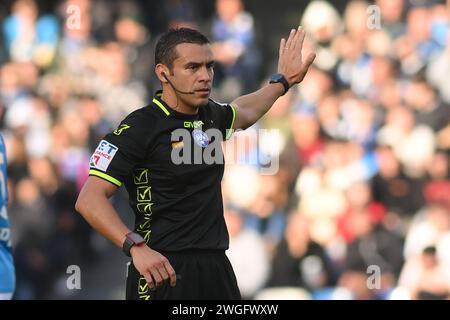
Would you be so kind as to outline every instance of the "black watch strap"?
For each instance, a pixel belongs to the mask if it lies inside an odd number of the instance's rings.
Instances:
[[[283,74],[279,73],[275,74],[270,78],[269,84],[270,83],[281,83],[284,87],[285,91],[284,91],[283,95],[287,93],[287,92],[290,88],[290,86],[287,80],[284,76]]]
[[[135,245],[139,245],[146,242],[145,241],[139,234],[138,234],[134,232],[131,232],[127,234],[124,242],[122,246],[122,251],[129,257],[131,257],[131,253],[130,252],[131,248]]]

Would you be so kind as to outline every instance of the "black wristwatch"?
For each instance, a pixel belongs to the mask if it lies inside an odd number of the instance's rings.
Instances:
[[[130,252],[131,248],[135,245],[139,245],[145,243],[145,240],[138,234],[134,232],[131,232],[127,234],[124,242],[122,246],[122,249],[125,254],[129,257],[131,257],[131,253]]]
[[[283,74],[279,73],[272,75],[270,79],[269,83],[280,83],[284,86],[285,92],[284,90],[283,96],[290,88],[290,86],[288,82],[284,76]]]

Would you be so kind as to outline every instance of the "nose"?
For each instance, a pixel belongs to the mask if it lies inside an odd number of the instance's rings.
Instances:
[[[213,72],[212,68],[208,68],[207,66],[203,66],[199,71],[199,81],[204,82],[211,82],[213,77]]]

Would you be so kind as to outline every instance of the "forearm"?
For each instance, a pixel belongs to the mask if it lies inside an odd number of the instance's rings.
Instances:
[[[121,248],[125,239],[125,235],[130,232],[129,228],[125,225],[109,201],[106,195],[99,195],[86,193],[80,195],[76,205],[77,210],[93,228],[116,245]]]
[[[231,103],[239,109],[237,113],[241,116],[236,121],[235,129],[245,129],[251,126],[263,116],[272,106],[275,102],[284,92],[284,88],[282,84],[278,83],[269,84],[254,92],[237,98]]]
[[[289,88],[296,84],[300,83],[304,78],[308,70],[315,58],[315,53],[310,53],[304,61],[302,55],[303,42],[305,37],[305,31],[300,27],[297,29],[292,29],[286,41],[283,37],[280,42],[278,68],[278,73],[276,78],[272,79],[274,83],[268,85],[255,92],[238,98],[232,102],[236,107],[236,111],[234,125],[234,129],[245,129],[252,125],[262,117],[270,108],[279,97]]]

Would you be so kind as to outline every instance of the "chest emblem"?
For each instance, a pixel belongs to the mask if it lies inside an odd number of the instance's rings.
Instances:
[[[207,134],[201,130],[197,129],[194,129],[192,133],[192,135],[196,144],[203,148],[205,148],[209,143],[209,138]]]

